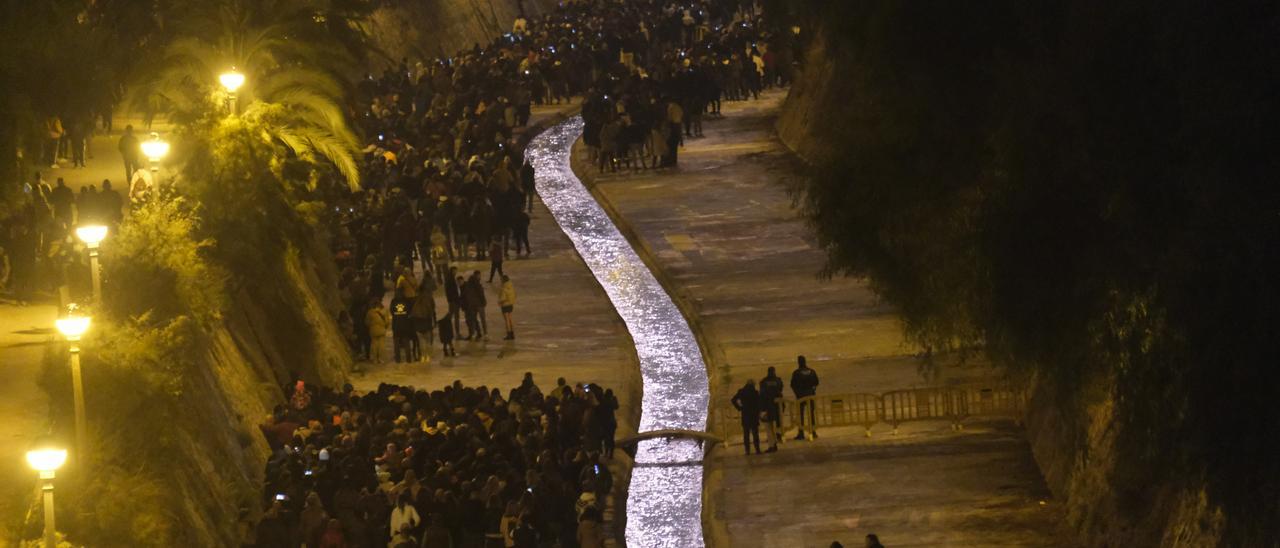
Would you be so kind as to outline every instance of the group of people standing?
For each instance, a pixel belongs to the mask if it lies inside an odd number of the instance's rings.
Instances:
[[[350,301],[348,310],[343,310],[338,319],[339,327],[359,359],[378,364],[386,362],[386,339],[390,334],[395,362],[427,362],[437,334],[443,357],[457,356],[454,340],[487,341],[489,330],[487,314],[488,299],[479,269],[464,278],[455,266],[448,267],[448,273],[442,275],[443,284],[438,283],[436,276],[427,270],[420,281],[411,265],[397,265],[393,276],[392,297],[388,305],[383,304],[388,280],[355,272],[343,285],[345,299],[358,295],[368,295],[368,301]],[[515,340],[514,310],[516,301],[515,285],[509,276],[502,274],[498,300],[506,332],[504,340]],[[435,296],[442,284],[446,306],[438,312]],[[464,337],[462,329],[464,324],[467,329]]]
[[[783,397],[784,382],[777,376],[775,368],[770,366],[765,377],[760,380],[758,389],[755,380],[750,379],[732,396],[731,403],[740,413],[743,432],[744,451],[750,456],[753,445],[757,454],[762,453],[760,443],[760,428],[762,420],[766,428],[768,450],[763,452],[776,452],[781,441],[779,431],[782,425],[779,400]],[[814,401],[804,399],[815,396],[819,381],[816,371],[808,367],[806,358],[802,355],[797,357],[797,368],[792,373],[789,384],[798,403],[799,409],[799,430],[795,440],[817,439]]]
[[[74,234],[75,227],[84,224],[102,224],[114,229],[122,221],[125,201],[108,180],[103,180],[100,191],[95,185],[86,185],[77,193],[59,176],[52,185],[37,171],[29,183],[24,184],[19,206],[0,222],[0,291],[22,304],[42,293],[56,294],[63,304],[70,303],[72,290],[88,291],[89,267],[83,245]]]
[[[300,381],[294,385],[288,404],[277,407],[261,428],[272,451],[262,495],[267,509],[256,527],[249,545],[261,548],[383,548],[455,547],[534,548],[545,546],[598,548],[604,545],[603,514],[615,480],[608,465],[612,457],[618,402],[611,391],[594,384],[569,384],[562,378],[545,395],[527,372],[520,385],[504,395],[498,388],[466,387],[458,381],[434,391],[384,384],[369,393],[358,393],[349,384],[340,391],[313,388]]]
[[[700,132],[700,124],[685,125],[684,105],[697,105],[688,113],[692,121],[717,104],[723,88],[712,75],[735,63],[751,63],[754,82],[762,82],[766,63],[751,61],[750,52],[768,51],[769,36],[760,27],[756,12],[730,0],[695,1],[682,11],[673,3],[647,2],[567,2],[541,17],[517,20],[512,32],[449,57],[414,62],[405,59],[379,77],[367,76],[358,87],[363,106],[358,120],[369,141],[361,163],[366,188],[353,195],[333,196],[334,254],[342,271],[339,288],[347,306],[339,319],[359,357],[377,362],[386,358],[374,342],[392,333],[396,360],[423,361],[438,329],[444,356],[455,355],[453,340],[485,340],[488,332],[485,289],[476,271],[463,280],[454,272],[466,261],[490,261],[490,276],[503,275],[498,297],[503,312],[507,341],[515,338],[513,318],[515,291],[502,267],[511,254],[530,256],[529,231],[535,181],[534,168],[522,157],[532,105],[566,101],[583,94],[584,140],[594,151],[601,126],[656,123],[679,141],[682,130]],[[443,291],[447,307],[435,307],[435,292]],[[676,161],[673,146],[663,155],[671,165]],[[388,291],[393,291],[390,309],[382,305]]]

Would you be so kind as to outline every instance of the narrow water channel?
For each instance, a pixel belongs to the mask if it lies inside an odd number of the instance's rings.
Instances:
[[[643,381],[642,413],[639,432],[668,429],[704,430],[710,393],[706,369],[696,338],[674,302],[570,167],[570,149],[583,130],[582,118],[576,116],[543,132],[529,143],[526,153],[535,169],[538,194],[606,292],[627,327],[635,343]],[[703,470],[703,448],[692,439],[657,439],[640,442],[628,492],[626,538],[629,547],[704,547],[701,521]]]

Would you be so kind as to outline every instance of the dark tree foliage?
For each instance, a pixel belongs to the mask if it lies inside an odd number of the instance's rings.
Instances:
[[[980,345],[999,362],[1033,372],[1065,394],[1081,394],[1087,384],[1102,379],[1116,405],[1118,454],[1113,483],[1133,521],[1145,520],[1156,486],[1207,490],[1210,502],[1225,510],[1228,545],[1263,545],[1280,539],[1279,376],[1280,192],[1277,187],[1280,134],[1280,5],[1273,2],[809,2],[799,15],[822,26],[821,53],[835,69],[821,101],[825,123],[813,129],[826,146],[810,155],[816,173],[803,199],[829,257],[829,274],[867,276],[882,295],[901,308],[911,335],[933,349]]]
[[[86,119],[110,107],[117,92],[119,73],[131,65],[126,52],[133,44],[131,40],[145,36],[148,19],[121,18],[132,22],[127,29],[106,23],[122,14],[117,11],[125,4],[117,1],[90,2],[86,0],[0,0],[0,33],[5,43],[0,49],[0,217],[10,212],[29,170],[37,167],[45,119],[52,116]]]

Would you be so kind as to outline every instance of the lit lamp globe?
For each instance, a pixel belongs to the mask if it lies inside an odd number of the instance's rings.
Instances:
[[[245,76],[234,68],[219,75],[219,81],[221,84],[229,93],[234,94],[245,82]]]
[[[158,133],[152,132],[150,140],[141,143],[141,148],[144,155],[153,162],[159,162],[169,151],[170,147],[169,143],[160,139]]]
[[[89,316],[82,315],[76,312],[73,312],[66,316],[57,319],[55,323],[57,329],[61,333],[70,341],[78,341],[90,326],[91,320]]]
[[[49,444],[41,444],[26,453],[26,458],[30,467],[41,473],[41,477],[51,477],[55,471],[61,467],[65,462],[67,458],[67,449]]]
[[[76,235],[82,241],[91,249],[97,248],[102,241],[104,240],[108,233],[108,227],[103,225],[86,225],[76,228]]]

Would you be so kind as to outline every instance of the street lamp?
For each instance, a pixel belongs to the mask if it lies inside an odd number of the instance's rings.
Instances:
[[[26,458],[30,466],[37,471],[42,482],[42,489],[44,509],[44,544],[48,547],[56,546],[56,533],[55,514],[53,496],[53,481],[55,477],[55,472],[65,463],[67,456],[67,450],[46,441],[36,445],[26,453]]]
[[[235,114],[237,109],[236,92],[245,82],[245,76],[233,67],[228,71],[223,73],[219,76],[219,81],[229,94],[229,98],[232,114]]]
[[[77,450],[82,454],[87,450],[87,440],[84,397],[81,370],[79,341],[90,325],[90,317],[79,313],[76,307],[72,305],[67,315],[56,320],[56,327],[70,343],[70,355],[73,380],[73,389],[75,413],[76,443]]]
[[[88,247],[91,264],[91,273],[93,289],[93,302],[98,305],[101,301],[101,285],[98,246],[108,233],[108,227],[104,225],[84,225],[76,228],[76,234]]]
[[[151,161],[151,171],[158,172],[160,160],[169,152],[170,147],[169,143],[161,139],[158,133],[152,132],[149,140],[142,142],[141,147],[143,154]]]

